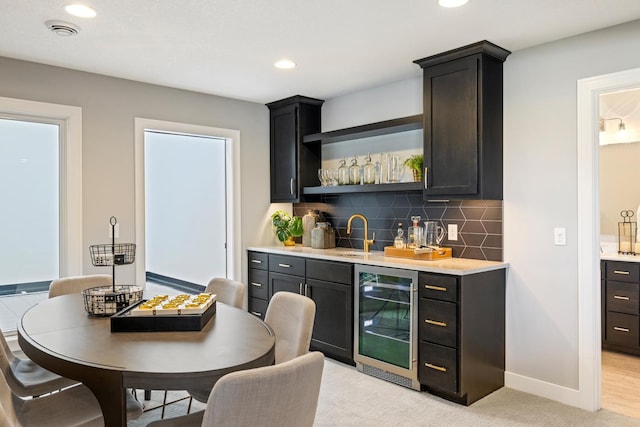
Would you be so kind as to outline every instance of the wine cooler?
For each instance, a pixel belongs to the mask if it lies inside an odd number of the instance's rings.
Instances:
[[[354,353],[356,368],[360,371],[419,391],[420,387],[417,377],[417,295],[418,272],[414,271],[356,264],[355,268]]]

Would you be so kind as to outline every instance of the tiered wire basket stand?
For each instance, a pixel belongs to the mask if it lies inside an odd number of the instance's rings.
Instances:
[[[143,295],[143,287],[135,285],[116,285],[115,270],[117,266],[132,264],[135,260],[136,245],[132,243],[115,243],[115,227],[118,219],[112,216],[109,221],[112,228],[112,244],[98,244],[89,246],[93,266],[112,267],[112,286],[95,287],[87,289],[82,292],[85,309],[90,315],[101,316],[110,316],[141,300]]]

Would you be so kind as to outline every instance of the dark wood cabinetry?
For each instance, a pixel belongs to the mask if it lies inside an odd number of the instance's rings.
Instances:
[[[615,261],[601,261],[602,279],[602,345],[603,349],[613,350],[632,354],[640,355],[640,263]]]
[[[496,390],[504,385],[505,323],[505,269],[460,276],[425,273],[419,273],[418,341],[418,377],[421,384],[428,391],[453,401],[468,405]]]
[[[414,61],[423,68],[423,121],[425,178],[423,195],[425,199],[442,198],[465,198],[502,199],[502,115],[503,111],[502,64],[510,52],[488,42],[484,41],[451,51]]]
[[[303,187],[316,185],[318,181],[317,172],[321,163],[321,149],[319,143],[302,144],[302,136],[319,132],[321,128],[321,110],[322,100],[300,96],[295,96],[267,104],[270,111],[270,164],[271,202],[300,202]]]
[[[312,259],[301,257],[271,254],[249,251],[249,311],[264,318],[269,299],[277,292],[284,291],[303,294],[315,301],[316,312],[310,349],[321,351],[327,356],[353,365],[353,264]],[[260,281],[258,286],[254,286],[252,279],[256,277],[266,278],[264,282]],[[259,260],[258,267],[251,265],[254,258]],[[259,310],[264,305],[264,311]]]

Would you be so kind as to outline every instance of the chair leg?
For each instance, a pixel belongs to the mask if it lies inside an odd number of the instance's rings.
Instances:
[[[187,411],[187,414],[190,414],[191,404],[192,406],[193,397],[191,396],[190,395],[189,400]]]
[[[144,390],[144,400],[148,400],[147,401],[151,399],[151,390]]]
[[[164,419],[165,410],[167,398],[167,390],[165,390],[164,393],[162,408],[161,413],[161,419]]]

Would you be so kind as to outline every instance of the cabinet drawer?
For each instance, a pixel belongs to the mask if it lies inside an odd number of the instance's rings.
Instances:
[[[633,315],[610,312],[607,312],[606,338],[608,343],[631,347],[637,347],[640,345],[639,338],[639,317]]]
[[[249,297],[257,298],[265,300],[269,300],[269,293],[268,270],[249,269]]]
[[[269,271],[274,272],[299,276],[305,276],[305,258],[299,257],[295,257],[275,255],[269,255]]]
[[[264,320],[268,304],[267,301],[255,298],[249,298],[248,303],[248,312],[258,317],[263,320]]]
[[[248,254],[248,264],[249,268],[265,270],[269,269],[268,268],[268,254],[264,253],[254,252],[249,251]]]
[[[606,273],[606,277],[608,280],[612,280],[628,282],[640,282],[640,264],[638,263],[625,262],[613,261],[607,261]]]
[[[457,347],[457,306],[455,303],[421,298],[419,302],[419,339],[452,347]]]
[[[439,275],[424,273],[419,273],[419,297],[456,302],[458,301],[457,290],[457,278],[452,276]]]
[[[420,362],[418,372],[419,378],[419,382],[424,385],[446,391],[452,393],[457,393],[458,389],[457,360],[457,353],[456,349],[430,343],[420,342],[419,358]]]
[[[341,283],[351,285],[353,282],[353,264],[349,263],[345,263],[328,261],[324,261],[312,259],[307,259],[306,264],[306,277],[310,279],[314,279],[331,282]]]
[[[607,311],[611,311],[630,314],[640,314],[640,298],[640,285],[636,283],[621,282],[617,281],[609,280],[606,283],[606,303]]]

